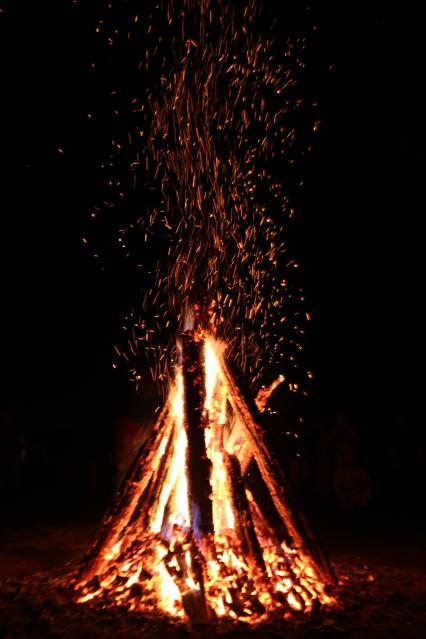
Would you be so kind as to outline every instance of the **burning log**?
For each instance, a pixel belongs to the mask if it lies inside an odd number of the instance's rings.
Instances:
[[[182,604],[186,614],[193,624],[205,623],[208,619],[207,614],[207,607],[203,583],[203,563],[202,558],[195,545],[193,539],[189,539],[186,543],[180,544],[176,544],[169,552],[165,558],[165,565],[167,570],[179,589],[182,599]],[[188,564],[188,552],[191,558],[190,566]]]
[[[206,452],[205,433],[204,404],[205,399],[204,342],[195,331],[187,331],[182,335],[183,380],[184,386],[185,408],[184,420],[188,443],[186,457],[190,522],[190,526],[194,540],[200,551],[210,559],[213,555],[213,538],[214,534],[210,479],[211,473],[211,464]],[[197,604],[191,613],[191,619],[204,622],[208,620],[208,612],[205,598],[204,587],[205,576],[199,568],[200,562],[193,551],[191,557],[193,565],[197,568],[198,582],[191,598],[191,602],[196,598]]]
[[[286,545],[291,546],[293,542],[283,520],[278,512],[257,464],[256,460],[252,457],[251,461],[248,465],[246,471],[242,472],[246,489],[249,490],[252,500],[252,507],[257,511],[259,519],[264,519],[268,527],[268,536],[272,535],[278,544],[284,541]]]
[[[191,528],[194,533],[197,543],[202,546],[204,541],[210,539],[214,533],[212,512],[210,479],[211,471],[211,464],[206,452],[205,435],[204,405],[205,397],[204,368],[204,340],[200,339],[194,331],[186,331],[182,337],[184,394],[185,392],[185,426],[188,440],[187,453],[188,488],[190,505]]]
[[[250,400],[246,399],[235,383],[234,378],[222,354],[220,358],[223,377],[228,389],[229,400],[237,416],[243,426],[253,452],[254,457],[271,496],[275,506],[296,546],[306,557],[307,562],[312,564],[313,569],[317,568],[324,583],[335,585],[336,581],[332,570],[323,552],[303,515],[295,508],[291,490],[277,462],[266,444],[263,431],[253,418],[256,413],[254,406],[249,410]],[[314,558],[314,562],[310,561],[310,557]]]
[[[232,619],[255,622],[290,611],[309,611],[317,600],[320,604],[330,602],[323,585],[333,583],[333,575],[306,523],[295,506],[281,469],[268,449],[255,407],[240,389],[211,337],[202,329],[197,328],[182,335],[182,362],[168,402],[147,445],[143,448],[88,554],[80,575],[80,601],[89,601],[96,597],[105,605],[112,601],[136,610],[151,612],[161,611],[187,619],[195,624],[226,616]]]
[[[239,462],[236,457],[225,452],[224,456],[229,478],[230,487],[236,518],[236,531],[241,547],[244,556],[252,560],[258,571],[264,576],[266,576],[266,568],[258,539],[256,535],[252,519],[250,508],[244,486]]]
[[[131,518],[140,498],[152,477],[152,473],[147,473],[145,468],[151,468],[154,461],[158,456],[164,438],[169,436],[172,426],[172,422],[170,418],[168,405],[166,405],[155,427],[131,466],[111,506],[104,519],[101,527],[85,558],[79,576],[79,580],[88,580],[102,572],[103,567],[109,558],[107,554],[116,544]]]
[[[140,526],[144,529],[148,528],[151,516],[151,511],[159,501],[170,471],[169,462],[171,450],[174,444],[173,438],[171,434],[169,434],[165,450],[158,467],[155,473],[153,473],[152,479],[147,488],[146,493],[143,497],[144,501],[141,514],[137,518],[135,522],[136,528]],[[163,441],[166,441],[164,437]]]

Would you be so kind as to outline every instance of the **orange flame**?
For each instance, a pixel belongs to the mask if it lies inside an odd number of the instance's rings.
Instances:
[[[79,584],[79,602],[83,603],[96,598],[106,605],[117,603],[126,605],[131,609],[152,612],[158,611],[182,619],[189,615],[195,600],[204,599],[211,618],[224,617],[258,623],[272,614],[284,617],[291,611],[311,610],[314,600],[322,604],[332,603],[314,566],[299,552],[277,539],[248,487],[241,488],[248,509],[242,513],[230,469],[232,464],[241,470],[244,458],[250,458],[251,446],[244,424],[235,412],[230,411],[227,399],[229,390],[221,364],[221,346],[208,334],[204,339],[205,395],[204,407],[206,451],[211,464],[210,478],[214,536],[209,542],[211,550],[205,557],[200,557],[191,534],[188,495],[188,482],[186,462],[187,436],[184,425],[184,396],[182,372],[179,368],[168,402],[173,428],[164,432],[155,456],[146,472],[152,473],[146,490],[153,496],[152,503],[142,504],[131,521],[124,524],[121,539],[103,551],[103,572],[96,584],[86,580]],[[255,537],[254,546],[259,548],[258,556],[245,552],[242,538],[250,528]]]

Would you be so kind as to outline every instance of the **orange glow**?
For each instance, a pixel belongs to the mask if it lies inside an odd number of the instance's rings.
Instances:
[[[237,410],[230,411],[229,404],[237,403],[237,398],[229,395],[230,387],[221,363],[221,347],[212,337],[201,332],[204,343],[205,396],[204,405],[204,433],[207,455],[211,464],[210,477],[214,538],[206,541],[206,556],[201,560],[192,535],[188,496],[188,473],[186,458],[188,441],[185,426],[184,388],[182,370],[178,370],[168,401],[172,426],[159,433],[159,445],[149,467],[143,470],[152,477],[144,482],[147,504],[142,503],[127,523],[123,522],[122,538],[103,551],[104,565],[94,587],[90,579],[79,584],[79,603],[97,599],[107,606],[119,603],[133,610],[156,612],[183,619],[188,616],[189,601],[204,598],[210,619],[224,617],[258,623],[277,613],[284,618],[292,611],[309,611],[316,599],[322,604],[331,604],[333,600],[326,593],[313,563],[299,551],[277,540],[248,487],[240,488],[239,497],[234,483],[242,482],[243,462],[253,457],[252,444],[244,422]],[[243,546],[250,524],[259,549],[257,558]],[[131,594],[140,585],[137,599]]]

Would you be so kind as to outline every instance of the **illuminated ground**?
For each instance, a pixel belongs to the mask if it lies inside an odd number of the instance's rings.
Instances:
[[[271,624],[255,632],[243,627],[231,629],[224,626],[208,629],[198,629],[193,634],[204,638],[219,635],[240,638],[250,635],[264,639],[284,636],[289,639],[301,637],[346,637],[368,639],[396,638],[407,639],[424,639],[426,624],[424,602],[426,598],[426,551],[421,543],[422,536],[399,533],[370,522],[347,522],[323,531],[323,538],[337,573],[343,584],[340,595],[345,609],[325,618],[306,618],[283,625]],[[56,585],[55,578],[74,568],[81,556],[94,529],[89,526],[55,528],[5,529],[0,531],[0,639],[53,638],[78,639],[99,637],[125,639],[141,638],[182,637],[190,633],[184,626],[150,620],[139,614],[129,614],[118,609],[102,611],[71,603],[68,593]]]

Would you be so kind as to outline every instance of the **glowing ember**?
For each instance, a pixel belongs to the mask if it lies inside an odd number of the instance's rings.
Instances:
[[[95,599],[103,605],[124,605],[133,610],[161,613],[196,622],[223,617],[257,623],[271,616],[284,616],[290,612],[307,611],[315,604],[328,604],[332,602],[324,587],[333,582],[333,576],[318,549],[314,552],[295,525],[284,494],[285,482],[276,475],[273,462],[263,448],[262,435],[227,368],[219,346],[210,335],[199,329],[185,333],[183,363],[178,369],[174,385],[154,437],[139,458],[150,463],[138,462],[113,514],[106,519],[103,530],[89,553],[78,587],[78,601],[82,603]],[[263,503],[249,488],[250,478],[242,472],[241,450],[261,472],[257,482],[266,486],[287,538],[280,538],[280,527],[272,523]],[[198,432],[202,437],[201,447],[206,453],[204,467],[194,466],[187,441],[195,442]],[[203,399],[199,423],[195,430],[188,401],[193,393]],[[206,493],[200,494],[194,481],[201,485],[205,468],[208,474]],[[189,359],[188,353],[201,353],[201,360]],[[194,385],[189,389],[187,381],[192,379]]]
[[[110,96],[112,148],[104,164],[105,188],[92,216],[94,227],[87,244],[106,267],[114,270],[122,261],[135,282],[144,279],[141,300],[123,320],[126,335],[117,349],[138,388],[148,375],[147,358],[152,376],[167,385],[175,361],[176,335],[186,330],[185,319],[189,307],[203,292],[215,303],[213,320],[217,334],[226,342],[229,356],[255,392],[283,372],[292,391],[304,392],[309,382],[300,361],[307,316],[296,260],[287,243],[294,213],[289,197],[302,183],[296,163],[307,152],[318,127],[316,105],[299,93],[298,83],[303,79],[305,38],[288,39],[285,33],[274,33],[260,14],[260,1],[220,2],[197,0],[126,2],[109,0],[96,29],[100,58],[93,63],[105,84],[105,94]],[[102,238],[111,238],[111,226],[115,231],[115,259],[109,260],[111,245],[102,247]],[[106,226],[97,233],[97,224]]]

